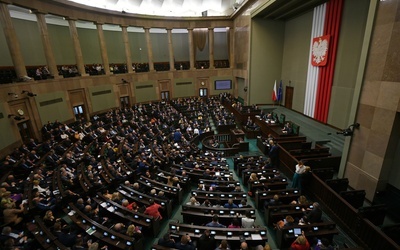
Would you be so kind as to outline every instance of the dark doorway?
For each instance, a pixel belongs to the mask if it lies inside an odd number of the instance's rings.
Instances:
[[[24,121],[17,124],[22,141],[25,143],[29,142],[30,139],[33,138],[33,132],[31,123],[28,119],[28,121]]]

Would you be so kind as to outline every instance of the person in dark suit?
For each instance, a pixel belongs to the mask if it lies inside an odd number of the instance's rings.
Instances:
[[[208,250],[215,249],[216,247],[216,241],[213,235],[210,234],[210,230],[208,229],[206,229],[197,242],[197,249],[200,250]]]
[[[178,129],[174,132],[173,137],[173,139],[175,143],[177,142],[181,142],[182,138],[182,132],[181,134],[180,129]]]
[[[265,201],[264,203],[264,207],[267,208],[270,206],[277,206],[282,204],[282,201],[281,203],[279,195],[275,194],[273,197],[273,199],[268,200],[270,201]]]
[[[271,166],[274,167],[279,167],[279,149],[278,147],[273,140],[270,140],[269,143],[270,144],[269,157],[271,160]]]
[[[191,240],[189,235],[184,235],[181,237],[181,241],[175,244],[175,248],[176,248],[180,250],[195,250],[196,248],[193,244]]]
[[[175,247],[175,240],[172,238],[171,237],[170,233],[165,233],[163,237],[158,240],[158,245],[166,247],[173,248]]]
[[[284,134],[288,134],[289,135],[293,133],[293,130],[290,123],[288,121],[283,128],[282,131]]]
[[[73,247],[77,239],[77,235],[75,233],[71,232],[71,228],[68,226],[65,227],[61,229],[63,230],[57,232],[57,236],[59,241],[64,245],[67,247]]]
[[[313,205],[313,209],[308,212],[306,212],[306,210],[304,208],[302,209],[305,214],[302,219],[304,223],[313,223],[320,222],[322,217],[322,211],[318,202],[314,202]]]

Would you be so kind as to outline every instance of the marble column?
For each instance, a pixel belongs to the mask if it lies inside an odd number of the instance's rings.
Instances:
[[[74,47],[75,55],[76,62],[78,71],[81,76],[88,76],[88,74],[86,74],[84,65],[82,52],[79,40],[79,38],[76,26],[75,20],[71,19],[67,19],[68,21],[70,33],[73,43]]]
[[[229,28],[228,32],[229,32],[229,64],[230,68],[234,68],[235,61],[233,60],[235,59],[234,54],[234,30],[233,28]]]
[[[189,47],[190,63],[190,70],[194,70],[195,68],[195,60],[194,51],[193,36],[193,30],[192,28],[188,28],[188,35]]]
[[[149,68],[150,72],[153,71],[154,71],[154,67],[153,54],[151,41],[150,34],[150,28],[145,27],[144,30],[145,30],[145,34],[147,46],[148,60]]]
[[[132,66],[131,52],[130,47],[128,34],[127,29],[128,26],[122,25],[121,26],[122,30],[123,44],[124,42],[125,51],[126,61],[128,73],[132,73],[134,72]]]
[[[169,59],[170,71],[175,70],[174,55],[172,40],[172,29],[167,29],[168,39],[168,47],[169,55]]]
[[[104,24],[100,23],[95,23],[96,25],[97,30],[99,39],[100,47],[101,51],[102,61],[104,69],[104,71],[106,75],[110,75],[110,69],[108,57],[106,45],[105,41],[104,34],[102,26]]]
[[[60,78],[55,60],[53,51],[49,37],[49,35],[44,13],[36,12],[37,21],[39,29],[41,36],[43,46],[46,60],[50,73],[55,79]]]
[[[214,61],[214,28],[208,28],[209,38],[209,69],[213,69],[215,68]]]
[[[6,3],[0,3],[0,19],[5,37],[8,47],[13,63],[16,74],[18,78],[22,77],[27,76],[27,72],[25,66],[18,39],[17,38],[15,30],[13,26],[12,21],[9,10]]]

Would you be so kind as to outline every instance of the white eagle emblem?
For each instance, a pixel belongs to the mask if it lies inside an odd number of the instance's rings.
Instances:
[[[327,39],[323,39],[319,38],[319,40],[314,42],[312,46],[312,55],[313,55],[312,59],[315,64],[318,65],[325,61],[326,59],[328,48],[328,43]]]

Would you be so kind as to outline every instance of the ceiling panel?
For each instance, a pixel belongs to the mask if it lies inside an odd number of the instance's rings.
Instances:
[[[293,18],[306,12],[328,1],[329,0],[306,0],[308,1],[300,0],[277,0],[271,4],[263,10],[258,13],[256,17],[267,19],[278,20],[285,20]]]

